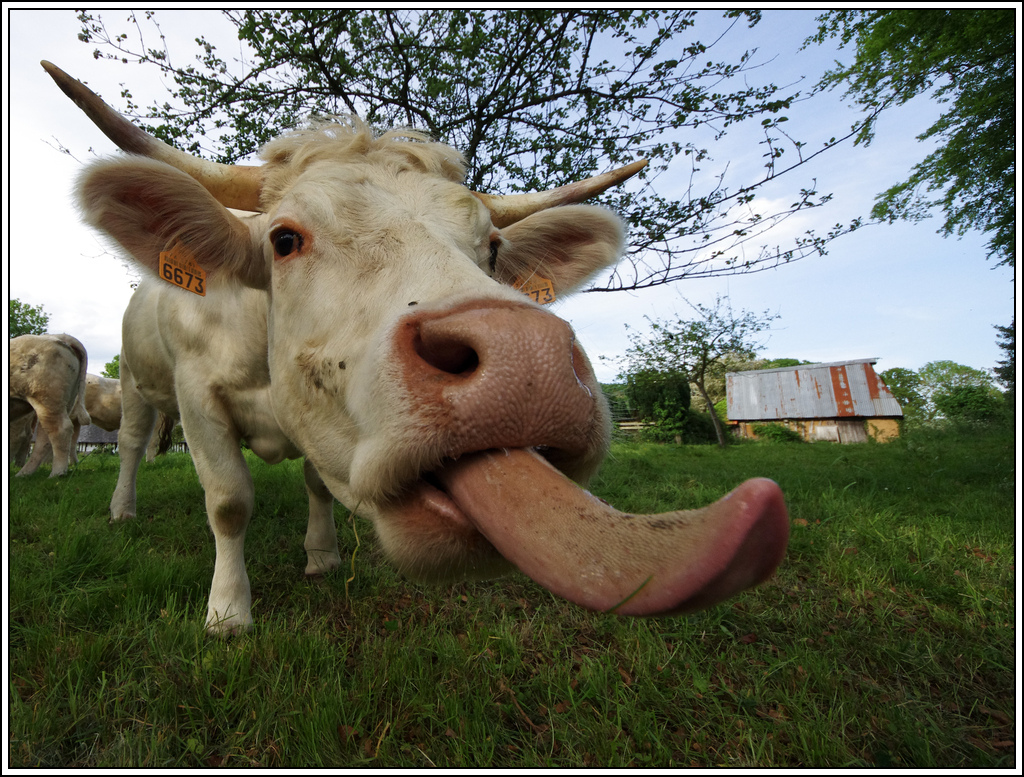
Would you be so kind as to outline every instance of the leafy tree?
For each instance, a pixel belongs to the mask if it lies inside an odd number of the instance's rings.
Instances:
[[[930,362],[917,371],[921,382],[921,393],[924,399],[923,415],[926,421],[935,421],[942,413],[935,399],[943,395],[950,395],[963,388],[979,388],[989,391],[994,390],[993,379],[988,372],[947,360]]]
[[[116,354],[111,361],[106,363],[102,372],[103,377],[115,379],[119,379],[119,362],[120,354]]]
[[[637,418],[654,424],[653,433],[648,429],[647,436],[658,441],[670,440],[683,434],[691,401],[691,395],[688,376],[676,372],[642,369],[625,376],[626,394],[631,411]]]
[[[686,375],[674,372],[666,372],[651,370],[639,370],[625,376],[629,403],[632,410],[640,419],[654,419],[658,407],[668,410],[683,418],[690,407],[691,395],[689,381]]]
[[[727,398],[724,398],[714,403],[714,411],[720,420],[724,422],[728,422],[728,415]]]
[[[760,360],[760,366],[750,368],[761,370],[783,368],[811,364],[811,361],[783,357],[781,358]]]
[[[626,350],[624,376],[647,373],[675,374],[685,376],[697,389],[707,408],[713,408],[714,404],[708,395],[706,381],[709,369],[728,355],[745,355],[751,360],[757,348],[763,344],[757,341],[757,334],[766,330],[777,316],[767,311],[760,315],[746,311],[735,314],[727,301],[718,296],[713,306],[689,303],[697,315],[691,319],[676,318],[670,321],[651,321],[652,332],[645,336],[635,332],[630,335],[631,346]],[[721,422],[716,413],[710,412],[719,446],[723,446],[727,443]]]
[[[12,338],[27,334],[33,334],[40,335],[46,333],[50,316],[44,310],[42,305],[34,306],[12,298],[9,302],[9,337]]]
[[[999,346],[1004,351],[1004,360],[1000,361],[994,371],[998,380],[1005,386],[1007,395],[1011,402],[1015,396],[1015,318],[1013,318],[1009,327],[996,326],[998,334]]]
[[[979,385],[959,385],[935,394],[933,400],[937,413],[950,421],[993,421],[1002,415],[1005,405],[1004,400],[1000,393],[993,388]]]
[[[837,225],[822,237],[808,231],[786,249],[759,244],[768,229],[792,214],[824,204],[831,198],[806,185],[780,200],[788,204],[767,212],[750,206],[761,188],[856,134],[857,128],[811,152],[782,128],[788,108],[802,95],[790,88],[757,83],[754,52],[743,52],[730,61],[715,61],[714,44],[695,39],[697,12],[674,10],[357,10],[321,9],[225,11],[246,51],[241,71],[200,34],[195,63],[180,64],[161,34],[156,48],[143,42],[143,19],[130,14],[131,34],[108,31],[100,15],[82,11],[80,40],[97,47],[95,57],[153,65],[170,84],[172,102],[157,100],[144,114],[125,88],[126,112],[161,139],[225,163],[242,159],[305,116],[356,113],[374,125],[411,125],[463,151],[468,161],[467,185],[480,192],[537,190],[561,185],[644,156],[652,163],[634,183],[605,194],[603,201],[624,215],[631,230],[628,257],[597,291],[648,287],[681,279],[761,270],[824,251],[828,241],[860,225]],[[727,165],[714,177],[700,172],[711,160],[701,138],[716,139],[743,122],[756,128],[762,148],[751,150],[765,160],[762,172],[738,185],[726,184]],[[729,24],[758,24],[759,11],[728,11]],[[680,181],[691,181],[686,195],[662,193]]]
[[[899,403],[905,418],[911,419],[920,416],[925,406],[925,398],[921,390],[922,380],[915,370],[897,367],[883,371],[879,375]]]
[[[891,222],[898,219],[921,220],[933,206],[940,206],[946,218],[940,232],[947,236],[977,229],[989,234],[989,256],[998,260],[997,265],[1015,266],[1015,148],[1016,132],[1015,77],[1016,73],[1015,8],[970,8],[950,9],[838,10],[819,15],[820,29],[805,45],[838,36],[842,47],[852,43],[856,54],[852,66],[839,65],[825,75],[818,88],[848,87],[845,94],[869,113],[854,142],[868,144],[873,138],[877,114],[889,105],[899,105],[925,93],[944,106],[942,116],[918,138],[938,140],[939,148],[913,167],[909,178],[878,195],[871,216]]]

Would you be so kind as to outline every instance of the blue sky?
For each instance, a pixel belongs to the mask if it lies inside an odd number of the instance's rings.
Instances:
[[[828,362],[877,356],[879,371],[895,367],[919,368],[929,361],[948,360],[988,370],[1001,358],[994,325],[1008,325],[1016,306],[1012,273],[985,258],[984,236],[972,233],[959,240],[936,235],[941,217],[919,223],[872,226],[831,243],[827,256],[802,259],[787,266],[754,274],[681,282],[645,291],[583,294],[556,304],[555,312],[572,322],[602,381],[615,379],[614,361],[628,346],[626,326],[645,331],[645,316],[663,319],[689,313],[685,299],[708,304],[717,295],[729,296],[734,308],[779,314],[762,355]],[[120,317],[128,299],[133,275],[81,224],[69,195],[80,165],[94,156],[114,153],[111,145],[51,82],[37,62],[47,58],[115,102],[123,82],[143,105],[164,88],[152,69],[94,60],[91,47],[76,40],[79,28],[73,10],[15,10],[4,19],[10,66],[5,86],[9,118],[5,138],[5,292],[27,303],[42,304],[51,317],[51,331],[67,331],[82,340],[90,354],[90,372],[99,373],[120,347]],[[787,198],[816,177],[819,190],[836,195],[828,206],[793,219],[771,236],[773,244],[811,227],[823,233],[830,225],[868,214],[875,195],[900,179],[932,148],[915,139],[937,116],[935,104],[922,98],[880,119],[873,145],[830,151],[765,198]],[[767,10],[764,21],[752,30],[734,30],[728,46],[757,48],[768,79],[784,84],[805,75],[812,84],[836,56],[849,59],[849,54],[818,47],[799,53],[801,41],[815,29],[813,12]],[[796,137],[811,138],[842,134],[858,115],[835,94],[789,113]],[[215,12],[159,11],[173,53],[184,48],[199,30],[217,40],[218,27],[230,33],[232,27]],[[727,161],[732,173],[760,163],[756,141],[739,135],[711,148],[716,164],[704,166],[712,173]],[[103,18],[119,24],[128,11],[103,11]],[[63,144],[73,156],[59,152]]]

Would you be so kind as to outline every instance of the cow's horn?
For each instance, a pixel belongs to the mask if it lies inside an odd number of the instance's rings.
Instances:
[[[179,150],[144,132],[107,105],[90,89],[48,61],[42,60],[41,65],[66,95],[72,99],[105,135],[124,151],[162,161],[188,174],[204,186],[219,202],[227,207],[248,211],[260,211],[259,199],[262,183],[262,169],[256,166],[228,165],[208,161]]]
[[[646,159],[642,159],[620,168],[592,177],[547,191],[512,195],[490,195],[473,192],[485,205],[491,214],[493,224],[499,228],[505,227],[541,210],[561,205],[583,202],[624,181],[636,174],[648,164]]]

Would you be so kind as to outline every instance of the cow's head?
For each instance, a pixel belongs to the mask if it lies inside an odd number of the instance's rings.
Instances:
[[[656,516],[622,516],[574,485],[592,476],[607,452],[610,423],[602,391],[570,327],[510,286],[531,275],[548,279],[556,297],[571,292],[619,258],[623,241],[621,220],[603,208],[574,204],[633,174],[642,164],[550,192],[502,198],[477,195],[462,186],[463,160],[455,150],[408,131],[375,136],[357,120],[285,135],[263,149],[263,167],[224,167],[183,154],[142,133],[56,67],[43,63],[50,75],[117,144],[134,155],[91,165],[82,177],[79,194],[87,219],[118,242],[141,264],[155,270],[161,251],[185,252],[207,271],[209,288],[242,284],[269,292],[268,355],[275,417],[341,502],[372,519],[388,555],[410,576],[429,579],[492,576],[513,564],[554,591],[589,608],[644,614],[681,611],[709,605],[769,576],[784,552],[789,527],[780,491],[771,481],[750,481],[705,510]],[[259,217],[240,220],[224,206],[259,211]]]

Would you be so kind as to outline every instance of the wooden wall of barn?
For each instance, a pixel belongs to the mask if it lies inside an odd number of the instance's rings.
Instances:
[[[736,435],[744,438],[757,439],[752,427],[766,423],[779,423],[799,433],[803,439],[810,442],[823,441],[843,443],[866,442],[869,438],[879,442],[889,441],[899,436],[899,425],[897,419],[885,418],[855,419],[780,419],[776,421],[739,422],[735,424]]]

